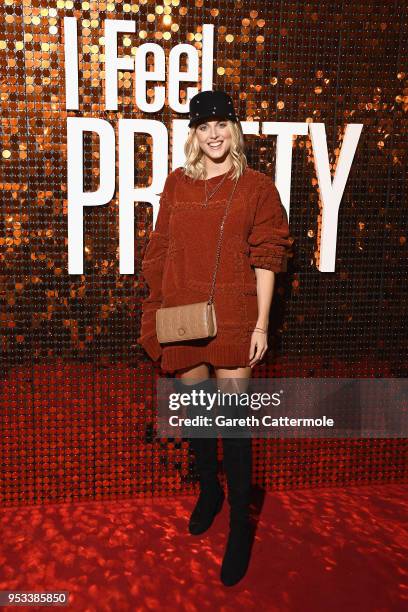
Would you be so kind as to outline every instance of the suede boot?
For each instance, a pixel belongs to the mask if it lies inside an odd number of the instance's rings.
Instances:
[[[225,495],[217,475],[218,462],[217,461],[217,438],[199,438],[189,437],[189,444],[193,451],[196,467],[199,477],[199,484],[200,490],[198,499],[189,520],[189,532],[193,535],[200,535],[209,529],[217,513],[221,510]],[[195,388],[198,391],[202,389],[211,394],[216,391],[213,381],[209,378],[198,383],[190,385],[182,383],[180,379],[177,379],[176,387],[180,393],[188,393]],[[187,417],[193,417],[202,411],[195,407],[187,406]]]
[[[250,517],[251,481],[252,467],[252,449],[251,438],[229,438],[223,437],[224,466],[228,487],[228,500],[230,507],[229,533],[221,568],[220,579],[225,586],[232,586],[243,578],[248,568],[253,540],[253,529]],[[238,408],[237,412],[241,412]]]

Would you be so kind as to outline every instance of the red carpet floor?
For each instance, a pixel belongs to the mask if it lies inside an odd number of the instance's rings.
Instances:
[[[229,508],[226,504],[210,530],[201,537],[190,536],[186,531],[188,516],[194,504],[194,497],[148,501],[140,499],[117,502],[98,502],[1,509],[0,514],[2,541],[0,548],[0,590],[70,590],[70,604],[62,609],[78,611],[194,610],[233,611],[240,610],[314,612],[383,612],[408,610],[408,532],[407,528],[408,486],[398,484],[267,493],[259,518],[250,567],[245,578],[235,587],[224,587],[218,580],[219,566],[223,555]]]

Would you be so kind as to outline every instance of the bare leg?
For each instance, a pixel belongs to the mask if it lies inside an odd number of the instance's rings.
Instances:
[[[247,367],[228,368],[214,367],[218,385],[223,391],[227,392],[227,386],[234,389],[228,392],[242,392],[246,391],[252,371],[252,367],[246,366]],[[229,381],[224,379],[234,379]]]
[[[191,368],[186,368],[178,371],[179,377],[183,382],[185,384],[195,384],[209,378],[209,368],[206,363],[202,363],[198,365]]]

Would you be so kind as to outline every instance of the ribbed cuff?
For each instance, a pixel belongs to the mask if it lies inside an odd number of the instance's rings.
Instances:
[[[255,256],[250,259],[250,263],[253,267],[265,269],[278,273],[279,272],[283,272],[287,270],[287,264],[286,257]]]

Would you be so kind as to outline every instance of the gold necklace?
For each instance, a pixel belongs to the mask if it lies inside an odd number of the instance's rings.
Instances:
[[[205,190],[205,201],[204,206],[208,206],[208,202],[211,198],[221,186],[226,179],[227,175],[228,175],[229,171],[227,171],[219,183],[209,196],[207,194],[207,180],[209,180],[210,179],[205,179],[205,184],[204,182]]]

